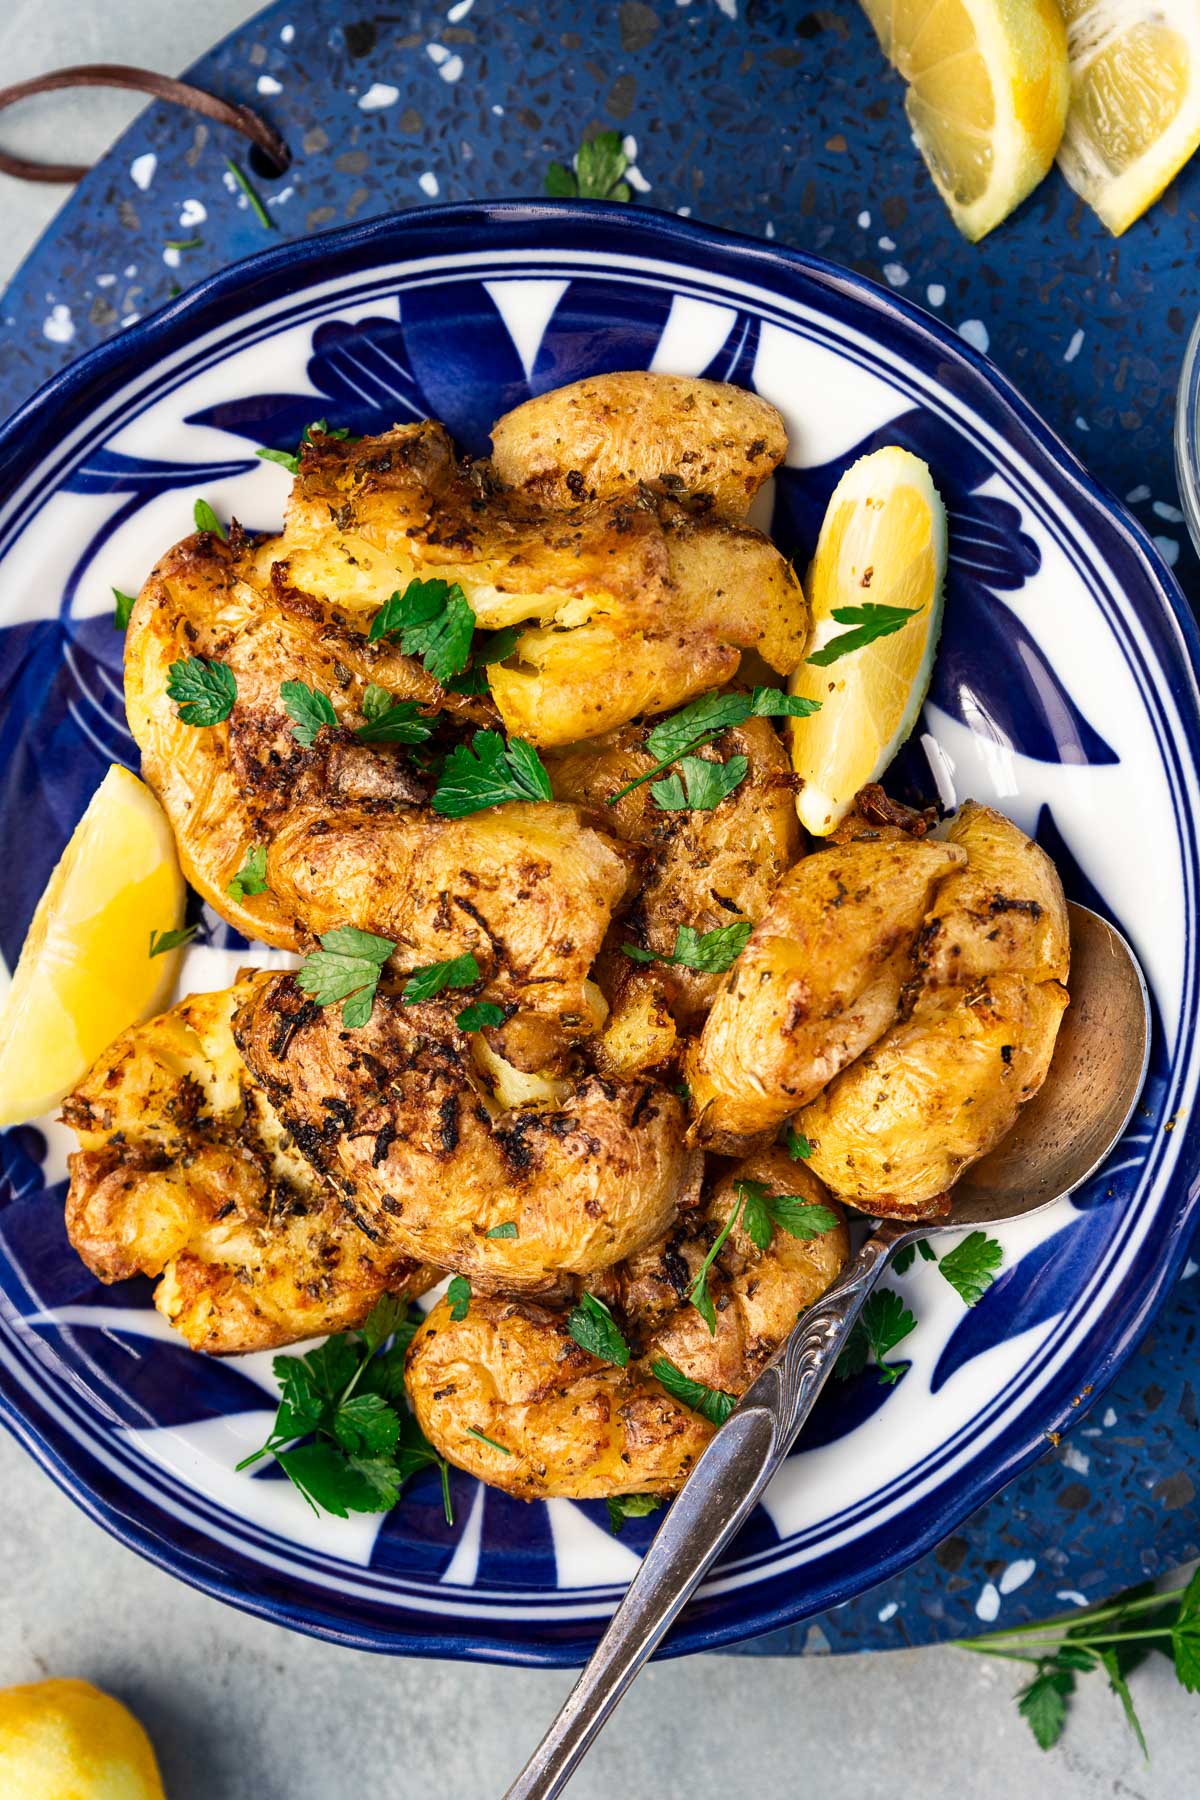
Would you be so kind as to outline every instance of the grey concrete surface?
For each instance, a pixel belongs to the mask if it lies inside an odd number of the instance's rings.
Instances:
[[[53,1674],[83,1675],[120,1696],[143,1718],[159,1750],[170,1800],[331,1800],[431,1792],[443,1800],[489,1800],[499,1795],[570,1685],[567,1675],[374,1658],[301,1638],[229,1610],[174,1582],[109,1539],[66,1500],[11,1441],[0,1435],[0,1686]],[[1144,1764],[1114,1701],[1094,1677],[1083,1682],[1063,1744],[1048,1758],[1038,1751],[1012,1704],[1020,1669],[948,1649],[848,1659],[699,1658],[648,1670],[572,1786],[572,1800],[692,1800],[698,1795],[905,1800],[909,1796],[1022,1800],[1040,1783],[1061,1800],[1182,1800],[1199,1790],[1200,1702],[1185,1695],[1159,1658],[1137,1673],[1134,1684],[1154,1760]],[[241,0],[209,0],[194,8],[168,0],[9,0],[0,7],[0,69],[6,82],[69,62],[129,60],[176,71],[257,8]],[[0,121],[0,140],[34,154],[97,155],[141,104],[135,98],[96,93],[82,109],[73,95],[38,102]],[[63,189],[25,187],[0,177],[0,283],[8,276],[66,196]]]

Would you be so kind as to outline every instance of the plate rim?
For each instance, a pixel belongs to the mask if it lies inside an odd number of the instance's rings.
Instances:
[[[0,503],[7,497],[9,467],[28,458],[28,430],[83,414],[102,401],[105,391],[153,365],[181,322],[203,331],[228,322],[227,302],[242,294],[247,311],[255,302],[244,290],[292,268],[314,280],[377,246],[392,246],[388,260],[402,263],[418,254],[404,239],[430,229],[458,228],[471,247],[494,225],[594,228],[607,238],[616,229],[620,250],[686,261],[686,251],[734,257],[745,275],[809,276],[824,287],[890,316],[960,364],[1003,406],[1033,443],[1110,523],[1142,567],[1158,606],[1148,610],[1140,597],[1136,616],[1167,626],[1166,642],[1154,652],[1165,669],[1174,659],[1191,691],[1180,695],[1186,752],[1194,761],[1200,740],[1187,706],[1200,721],[1200,630],[1179,586],[1147,532],[990,360],[940,319],[866,277],[818,255],[670,214],[602,202],[503,199],[412,208],[265,248],[205,278],[195,288],[79,357],[45,381],[0,427]],[[502,1620],[445,1636],[420,1623],[422,1616],[398,1609],[395,1630],[350,1624],[308,1586],[297,1603],[241,1588],[205,1542],[205,1555],[163,1538],[144,1515],[148,1504],[128,1490],[130,1510],[112,1506],[89,1477],[60,1454],[48,1433],[21,1409],[20,1394],[0,1369],[0,1421],[79,1507],[123,1543],[176,1577],[239,1609],[324,1639],[379,1652],[541,1666],[572,1666],[585,1658],[584,1642],[504,1636]],[[869,1580],[845,1572],[827,1582],[819,1601],[769,1603],[766,1581],[742,1589],[751,1618],[689,1623],[687,1614],[658,1654],[669,1657],[727,1645],[803,1620],[868,1590],[918,1559],[1045,1451],[1046,1426],[1031,1436],[1017,1419],[1008,1430],[1019,1440],[1006,1451],[997,1443],[989,1472],[956,1483],[956,1499],[938,1504],[935,1489],[918,1532],[872,1560]],[[1185,1123],[1172,1184],[1187,1184],[1170,1221],[1170,1236],[1135,1314],[1105,1348],[1084,1405],[1076,1401],[1063,1415],[1073,1423],[1098,1399],[1136,1348],[1177,1279],[1188,1250],[1200,1195],[1200,1122]]]

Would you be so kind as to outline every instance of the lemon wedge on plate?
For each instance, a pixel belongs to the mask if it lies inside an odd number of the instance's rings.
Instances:
[[[1057,161],[1068,183],[1095,210],[1114,235],[1121,235],[1157,198],[1200,144],[1200,9],[1194,0],[1061,0],[1067,20],[1072,99]]]
[[[915,724],[929,684],[942,615],[942,591],[947,555],[945,511],[926,464],[908,451],[890,446],[859,459],[843,476],[829,502],[806,584],[813,622],[805,659],[790,677],[789,692],[820,703],[820,711],[788,722],[793,767],[804,783],[796,802],[801,823],[815,836],[827,836],[848,812],[859,789],[881,775]]]
[[[1069,90],[1066,32],[1057,0],[861,0],[885,53],[909,86],[906,108],[916,143],[959,229],[972,241],[982,237],[1015,209],[1049,171],[1062,136]]]
[[[113,765],[98,788],[50,878],[33,917],[11,985],[0,1012],[0,1126],[16,1123],[47,1113],[78,1082],[102,1050],[123,1030],[160,1008],[174,983],[179,952],[149,956],[151,932],[171,931],[181,926],[186,892],[169,823],[149,788],[123,768]]]

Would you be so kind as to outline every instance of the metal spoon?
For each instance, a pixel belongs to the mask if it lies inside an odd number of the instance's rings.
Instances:
[[[955,1187],[951,1215],[932,1224],[890,1218],[879,1225],[833,1287],[809,1309],[705,1450],[675,1501],[597,1648],[537,1751],[507,1792],[506,1800],[554,1800],[641,1668],[676,1619],[710,1565],[737,1534],[798,1435],[877,1280],[895,1249],[935,1231],[965,1231],[1038,1212],[1076,1189],[1098,1169],[1122,1134],[1141,1090],[1149,1055],[1150,1017],[1145,981],[1126,939],[1096,913],[1071,903],[1071,994],[1046,1082],[1000,1145],[968,1171]]]

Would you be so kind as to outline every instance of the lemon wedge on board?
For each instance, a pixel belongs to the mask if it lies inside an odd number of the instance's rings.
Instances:
[[[177,929],[182,923],[186,891],[168,821],[150,790],[124,768],[113,765],[97,789],[55,869],[38,904],[0,1014],[0,1126],[16,1123],[49,1112],[78,1081],[105,1047],[122,1031],[160,1008],[173,986],[179,958],[178,951],[149,956],[150,933]]]
[[[796,799],[800,821],[813,836],[827,836],[846,814],[862,785],[879,778],[915,724],[930,681],[942,614],[942,592],[947,555],[945,510],[924,462],[906,450],[890,446],[859,459],[842,477],[828,504],[806,586],[813,621],[805,658],[828,654],[831,644],[856,629],[856,618],[838,620],[834,614],[852,608],[858,616],[881,621],[879,608],[900,609],[912,615],[892,630],[821,665],[804,660],[789,679],[789,692],[821,703],[818,713],[788,720],[792,765],[804,784]]]
[[[1061,0],[1067,21],[1072,98],[1057,162],[1070,186],[1095,210],[1114,235],[1120,235],[1155,201],[1200,144],[1200,9],[1194,0]]]
[[[1062,135],[1069,93],[1066,31],[1057,0],[861,0],[885,53],[908,85],[906,109],[916,143],[960,231],[977,241],[1010,214],[1050,170]]]

